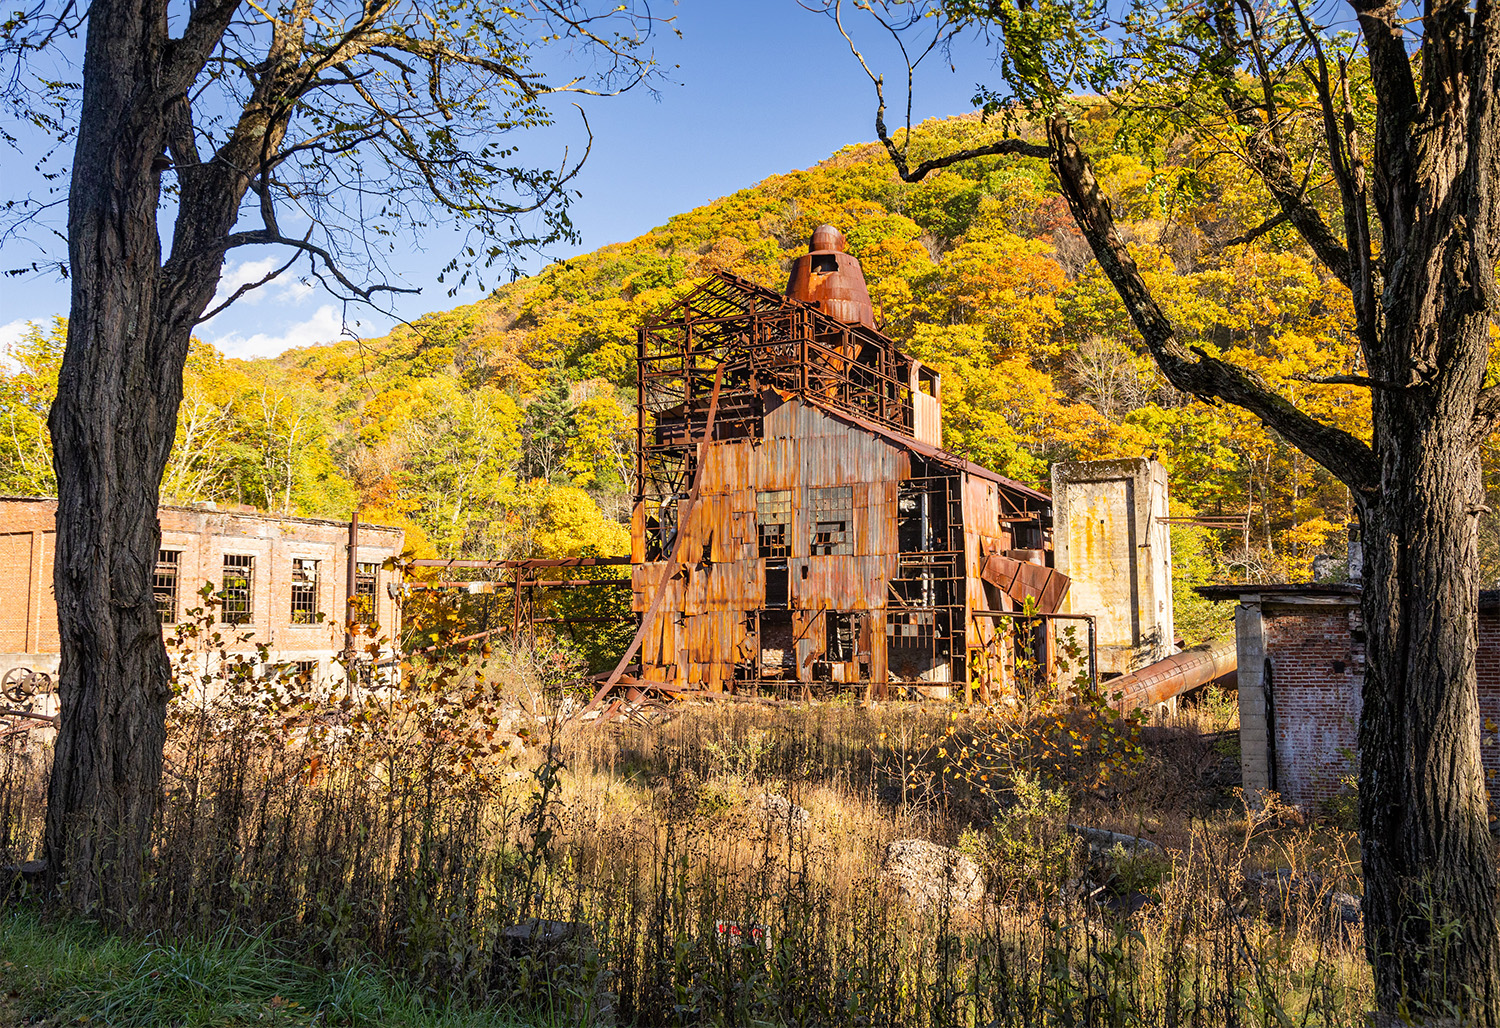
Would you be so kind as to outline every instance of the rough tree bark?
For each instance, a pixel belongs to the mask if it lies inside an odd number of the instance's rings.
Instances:
[[[614,2],[601,14],[574,0],[532,0],[522,11],[478,0],[454,7],[385,0],[319,8],[316,0],[282,0],[270,5],[204,0],[179,11],[166,0],[95,0],[84,9],[70,3],[17,52],[42,48],[80,17],[87,18],[81,99],[69,200],[69,266],[73,283],[68,339],[50,421],[59,498],[54,582],[61,635],[60,717],[43,848],[52,885],[76,911],[120,921],[136,908],[160,784],[170,672],[151,589],[159,542],[158,491],[174,438],[190,336],[215,298],[226,253],[239,246],[277,246],[308,259],[309,272],[350,300],[396,287],[355,283],[341,255],[360,251],[370,217],[387,233],[417,210],[459,214],[477,235],[478,261],[569,235],[565,187],[582,160],[555,170],[515,167],[510,148],[492,146],[495,134],[547,122],[539,97],[556,92],[602,93],[573,81],[554,86],[528,67],[528,49],[540,41],[567,40],[606,60],[591,78],[628,88],[651,75],[652,60],[641,48],[654,19]],[[313,224],[302,238],[284,236],[278,224],[277,203],[301,204]],[[176,179],[176,210],[165,260],[159,234],[164,173]],[[365,213],[339,230],[339,182],[358,179],[363,191],[349,209]],[[253,195],[261,227],[235,231],[248,195]],[[540,237],[522,229],[519,219],[535,213],[548,229]],[[390,205],[375,215],[359,205],[364,195],[385,197]],[[370,64],[404,69],[401,76],[367,74]],[[238,290],[225,304],[290,268]]]
[[[1049,124],[1049,156],[1073,214],[1157,361],[1174,385],[1202,397],[1226,400],[1250,410],[1348,483],[1356,501],[1366,553],[1362,602],[1367,651],[1360,736],[1361,843],[1366,895],[1366,937],[1382,1011],[1440,1017],[1458,1015],[1473,1023],[1500,1024],[1500,941],[1496,921],[1497,882],[1481,759],[1476,669],[1477,519],[1483,497],[1477,448],[1476,415],[1488,352],[1488,317],[1455,313],[1451,295],[1409,305],[1414,314],[1403,325],[1388,317],[1379,335],[1383,359],[1370,365],[1373,377],[1410,386],[1375,389],[1373,450],[1339,430],[1317,423],[1228,364],[1183,350],[1131,258],[1068,122],[1060,115]],[[1465,292],[1465,283],[1439,260],[1426,287],[1432,293]],[[1432,372],[1424,384],[1414,377],[1425,356]]]
[[[1355,499],[1365,547],[1363,611],[1367,651],[1360,732],[1360,814],[1367,951],[1374,967],[1378,1005],[1388,1015],[1500,1026],[1500,923],[1497,918],[1497,877],[1482,764],[1476,671],[1477,518],[1484,510],[1478,446],[1500,420],[1500,386],[1484,387],[1492,322],[1500,307],[1493,270],[1500,257],[1500,37],[1500,10],[1492,0],[1431,2],[1423,9],[1420,53],[1407,52],[1405,7],[1371,0],[1351,0],[1362,31],[1376,107],[1372,154],[1362,154],[1349,83],[1349,59],[1329,60],[1320,35],[1295,1],[1284,15],[1240,1],[1170,9],[1190,26],[1176,42],[1201,49],[1186,88],[1217,90],[1232,123],[1244,133],[1244,156],[1275,204],[1265,223],[1234,242],[1246,242],[1278,225],[1290,225],[1333,277],[1349,288],[1367,374],[1324,380],[1372,390],[1371,444],[1315,420],[1240,369],[1182,345],[1130,255],[1065,113],[1067,97],[1045,69],[1011,83],[1030,95],[1052,97],[1046,144],[1012,138],[935,157],[912,168],[885,127],[883,82],[849,43],[877,89],[876,129],[903,180],[913,181],[954,162],[984,155],[1018,154],[1047,159],[1080,229],[1163,373],[1181,391],[1244,408],[1345,482]],[[1304,128],[1321,136],[1305,173],[1294,167],[1288,128],[1301,114],[1298,101],[1283,105],[1279,90],[1293,80],[1312,85],[1317,106]],[[1274,70],[1267,53],[1264,18],[1283,16],[1306,49],[1298,67]],[[932,6],[992,25],[1023,24],[1030,5],[945,0]],[[1321,160],[1338,194],[1336,233],[1305,193]],[[882,21],[897,37],[919,23],[914,18]],[[1038,64],[1032,52],[1009,66]]]
[[[90,11],[84,62],[84,92],[69,202],[69,253],[73,287],[67,344],[50,421],[58,488],[55,582],[61,642],[61,714],[51,781],[44,851],[52,880],[76,909],[123,919],[135,906],[160,780],[170,670],[151,593],[160,532],[156,515],[160,483],[174,437],[185,360],[193,325],[217,289],[222,251],[168,276],[162,272],[157,213],[172,117],[187,86],[168,43],[165,15],[142,19],[138,4],[96,0]],[[193,19],[201,30],[226,21],[234,4],[203,5]],[[193,46],[191,33],[179,46]]]

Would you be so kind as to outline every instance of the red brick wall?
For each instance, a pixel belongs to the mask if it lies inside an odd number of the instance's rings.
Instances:
[[[1311,804],[1339,792],[1342,778],[1352,772],[1351,756],[1356,751],[1360,705],[1360,678],[1363,668],[1363,644],[1354,639],[1352,628],[1357,627],[1358,609],[1340,605],[1326,609],[1265,610],[1266,650],[1270,666],[1270,695],[1274,710],[1273,755],[1274,786],[1288,803]]]
[[[1339,793],[1342,778],[1356,772],[1351,756],[1356,752],[1364,656],[1362,625],[1358,607],[1341,607],[1312,611],[1300,607],[1264,610],[1266,649],[1271,671],[1271,698],[1274,705],[1274,747],[1275,787],[1287,802],[1308,805]],[[1481,720],[1481,752],[1492,797],[1500,798],[1500,719],[1500,613],[1481,613],[1478,625],[1478,683]]]

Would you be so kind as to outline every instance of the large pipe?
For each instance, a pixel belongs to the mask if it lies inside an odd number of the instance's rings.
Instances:
[[[1234,637],[1212,640],[1170,656],[1129,674],[1101,683],[1100,689],[1110,700],[1110,704],[1123,712],[1165,702],[1185,692],[1234,673],[1237,669],[1237,645]]]

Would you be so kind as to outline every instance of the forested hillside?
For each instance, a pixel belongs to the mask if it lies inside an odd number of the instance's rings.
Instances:
[[[1154,454],[1169,467],[1179,512],[1246,517],[1244,530],[1178,533],[1183,577],[1304,577],[1315,553],[1341,553],[1350,510],[1345,488],[1241,411],[1199,403],[1171,389],[1158,374],[1038,160],[999,157],[958,164],[915,185],[900,183],[879,147],[855,144],[810,169],[783,174],[685,214],[634,240],[599,249],[497,290],[482,302],[428,315],[381,338],[301,349],[271,361],[229,361],[205,345],[195,349],[165,494],[176,500],[215,499],[283,512],[344,517],[357,504],[365,518],[408,525],[420,548],[448,554],[520,556],[626,552],[636,325],[720,268],[778,289],[816,224],[842,227],[865,269],[882,328],[943,372],[947,445],[1022,482],[1045,486],[1052,460]],[[1132,130],[1101,104],[1086,128],[1104,187],[1154,288],[1190,344],[1255,370],[1306,409],[1361,436],[1369,433],[1369,398],[1361,388],[1316,384],[1319,376],[1358,373],[1347,292],[1323,275],[1285,227],[1260,232],[1248,218],[1258,187],[1234,161]],[[0,382],[6,429],[0,487],[11,493],[52,491],[43,418],[55,384],[61,333],[44,325],[11,355],[21,368]],[[965,116],[922,125],[915,148],[945,149],[999,130]],[[1485,519],[1486,582],[1494,579],[1496,526]]]

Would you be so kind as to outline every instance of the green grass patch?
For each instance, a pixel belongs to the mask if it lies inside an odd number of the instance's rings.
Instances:
[[[208,940],[130,939],[112,935],[93,925],[48,920],[27,909],[0,910],[0,1023],[41,1026],[92,1024],[123,1028],[219,1028],[223,1026],[391,1026],[395,1028],[506,1028],[527,1024],[496,1012],[462,1009],[417,995],[373,967],[361,966],[328,973],[285,959],[265,937],[225,931]]]

